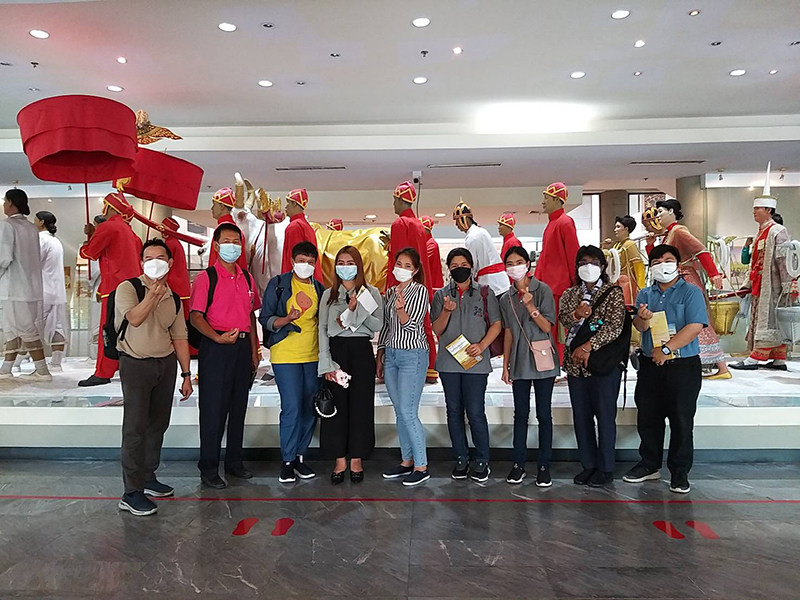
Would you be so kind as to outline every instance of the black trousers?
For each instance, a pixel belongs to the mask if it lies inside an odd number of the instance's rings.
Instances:
[[[242,466],[242,451],[245,417],[248,401],[250,381],[252,374],[252,347],[248,336],[238,338],[233,345],[218,344],[203,335],[198,356],[200,443],[200,460],[197,466],[203,475],[218,474],[221,445],[227,422],[227,437],[225,462],[226,468],[238,468]]]
[[[120,355],[119,367],[123,396],[123,414],[121,459],[125,492],[130,493],[144,490],[144,484],[155,479],[155,472],[159,465],[164,434],[169,426],[177,373],[177,361],[174,353],[164,358],[137,359],[126,355]]]
[[[574,426],[581,463],[584,469],[598,469],[606,473],[613,472],[615,463],[616,422],[617,404],[622,373],[620,369],[614,369],[611,373],[604,375],[593,375],[586,377],[568,377],[568,384],[573,414]],[[597,431],[595,431],[595,418],[597,422]]]
[[[375,444],[374,406],[376,366],[371,340],[366,337],[337,337],[330,338],[331,358],[340,365],[341,369],[352,376],[347,390],[335,383],[325,382],[333,394],[337,412],[335,417],[320,419],[320,444],[323,454],[329,458],[348,457],[366,459],[373,451]]]
[[[698,396],[702,385],[702,375],[700,357],[694,357],[670,360],[660,367],[647,357],[642,357],[635,392],[635,401],[638,411],[637,426],[641,441],[639,450],[642,464],[649,469],[659,469],[662,465],[665,431],[665,419],[670,421],[670,438],[667,465],[673,477],[688,475],[693,463],[693,420],[696,412]]]

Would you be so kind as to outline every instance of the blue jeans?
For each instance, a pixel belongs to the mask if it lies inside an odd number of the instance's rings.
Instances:
[[[428,366],[428,351],[419,349],[409,350],[396,349],[387,347],[385,350],[384,373],[386,388],[395,410],[398,433],[403,461],[414,461],[416,466],[422,467],[427,465],[427,460],[424,429],[418,414],[421,397]]]
[[[615,463],[616,419],[617,405],[622,373],[620,369],[614,369],[610,374],[600,376],[578,377],[568,376],[568,384],[573,413],[574,426],[580,459],[584,469],[598,469],[606,473],[613,472]],[[597,422],[597,431],[595,431],[595,418]]]
[[[456,460],[469,460],[469,452],[464,417],[465,411],[468,420],[475,449],[475,460],[480,463],[485,463],[489,461],[489,437],[488,424],[485,412],[485,393],[489,374],[453,373],[440,372],[439,374],[444,390],[447,414],[447,420],[449,432]]]
[[[317,374],[318,362],[308,363],[272,364],[281,400],[280,425],[280,442],[283,461],[288,462],[292,461],[298,456],[305,454],[311,441],[316,421],[316,417],[313,405],[313,397],[319,388],[320,382]]]
[[[545,467],[549,468],[552,456],[553,430],[551,403],[555,377],[532,380],[514,380],[512,386],[514,406],[513,455],[515,463],[524,468],[527,457],[527,446],[528,424],[530,409],[530,393],[532,384],[534,391],[539,443],[537,463],[539,467]]]

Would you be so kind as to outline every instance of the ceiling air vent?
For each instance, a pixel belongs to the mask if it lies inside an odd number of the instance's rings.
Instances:
[[[431,164],[427,165],[427,168],[432,169],[467,168],[492,167],[500,167],[502,163],[488,162],[481,163],[464,163],[442,164]]]
[[[298,172],[321,171],[342,171],[346,170],[346,166],[292,166],[290,167],[276,167],[275,170],[279,172]]]
[[[632,161],[628,164],[635,166],[655,166],[678,165],[697,165],[705,163],[705,159],[695,159],[693,160],[662,160],[640,161]]]

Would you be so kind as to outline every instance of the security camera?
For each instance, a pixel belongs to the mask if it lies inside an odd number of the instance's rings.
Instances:
[[[422,171],[412,171],[412,175],[413,181],[414,184],[418,184],[421,182],[422,176]]]

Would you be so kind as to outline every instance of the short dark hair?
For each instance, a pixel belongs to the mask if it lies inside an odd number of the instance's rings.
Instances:
[[[601,275],[600,279],[606,284],[609,280],[606,270],[607,268],[607,260],[605,255],[601,249],[593,245],[587,245],[579,248],[579,249],[576,255],[575,272],[575,281],[581,281],[581,280],[578,274],[578,270],[581,259],[588,256],[599,261],[601,269]]]
[[[107,221],[107,217],[101,214],[94,216],[93,219],[94,223],[98,225]]]
[[[425,276],[419,252],[414,247],[407,247],[400,250],[395,256],[395,263],[399,257],[403,255],[408,256],[417,272],[414,276],[414,281],[423,285],[425,284]]]
[[[682,207],[680,202],[676,199],[669,199],[656,202],[656,208],[664,208],[667,210],[672,210],[674,213],[677,221],[683,219]]]
[[[468,249],[462,247],[458,247],[451,250],[448,254],[447,258],[446,263],[449,268],[451,261],[456,257],[460,256],[466,259],[472,268],[474,265],[473,257],[471,253]]]
[[[5,198],[15,206],[19,213],[28,216],[30,213],[30,209],[28,205],[28,196],[23,190],[16,188],[8,190],[5,194]]]
[[[508,260],[511,255],[516,254],[521,257],[525,259],[527,262],[531,262],[529,252],[522,246],[512,246],[507,250],[503,259],[504,263]]]
[[[629,233],[632,233],[636,229],[637,224],[634,218],[628,215],[622,216],[623,217],[617,216],[615,219],[615,223],[619,223],[628,230]]]
[[[235,225],[231,223],[220,223],[216,228],[213,235],[213,241],[218,243],[222,232],[227,231],[237,233],[241,238],[241,230]]]
[[[57,229],[56,223],[57,221],[55,215],[48,211],[40,211],[35,214],[37,219],[41,220],[48,232],[55,236]]]
[[[650,252],[648,256],[649,264],[652,264],[653,260],[661,258],[667,253],[673,254],[679,264],[681,261],[681,256],[679,251],[676,247],[669,245],[665,244],[661,244],[654,247]]]
[[[292,249],[292,260],[294,260],[297,256],[302,255],[314,257],[315,261],[319,259],[319,254],[315,244],[307,241],[302,241],[295,245]]]
[[[154,238],[150,239],[143,244],[142,249],[140,255],[140,257],[143,261],[145,250],[151,247],[159,247],[164,249],[169,259],[173,258],[171,251],[165,242],[162,239]]]

